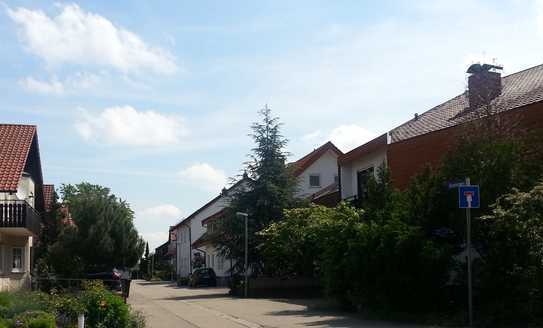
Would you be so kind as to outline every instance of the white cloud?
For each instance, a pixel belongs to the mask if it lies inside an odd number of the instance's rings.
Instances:
[[[51,80],[47,81],[38,80],[32,77],[27,77],[18,81],[20,85],[28,91],[36,93],[52,95],[62,95],[65,91],[64,84],[57,79],[53,77]]]
[[[182,119],[178,117],[170,115],[164,115],[151,110],[147,111],[139,111],[130,106],[120,106],[107,108],[97,115],[91,115],[87,110],[81,109],[81,118],[75,125],[77,132],[87,141],[93,140],[115,145],[142,146],[153,146],[158,147],[175,145],[181,142],[181,137],[186,136],[188,132]]]
[[[227,181],[226,175],[222,170],[214,168],[214,167],[207,163],[196,163],[178,172],[179,178],[184,182],[201,189],[214,192],[218,191],[226,185]]]
[[[61,81],[55,76],[54,76],[48,80],[40,80],[30,76],[19,80],[19,84],[26,90],[30,92],[51,95],[61,95],[78,91],[91,89],[99,84],[101,80],[101,77],[95,74],[83,72],[79,72]]]
[[[319,130],[312,132],[306,134],[301,137],[302,141],[312,141],[316,139],[321,137],[322,135],[321,131]]]
[[[167,229],[164,231],[159,232],[141,233],[140,235],[145,241],[149,243],[149,247],[150,253],[154,252],[156,247],[157,247],[168,241],[168,233]]]
[[[163,204],[152,207],[146,208],[137,215],[140,216],[145,220],[160,220],[179,219],[182,213],[180,209],[174,205],[170,204]]]
[[[376,137],[376,134],[360,126],[353,124],[347,125],[341,125],[335,128],[331,131],[329,135],[329,139],[340,149],[345,152],[349,151],[371,140]]]
[[[124,73],[133,72],[149,71],[161,74],[171,74],[178,70],[173,55],[163,49],[147,45],[137,34],[116,25],[106,18],[98,14],[84,11],[77,4],[61,5],[62,10],[57,16],[51,17],[39,10],[33,10],[21,7],[13,10],[8,7],[7,11],[12,20],[19,26],[21,38],[28,51],[40,57],[49,64],[63,64],[94,65],[114,68]]]

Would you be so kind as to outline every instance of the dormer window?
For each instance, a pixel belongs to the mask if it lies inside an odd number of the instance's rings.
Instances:
[[[311,174],[309,177],[309,186],[313,188],[318,187],[322,186],[321,185],[320,179],[320,175],[316,174]]]

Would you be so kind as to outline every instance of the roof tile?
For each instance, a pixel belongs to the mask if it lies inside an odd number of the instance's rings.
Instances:
[[[397,142],[431,132],[454,126],[481,117],[483,109],[468,110],[469,104],[466,92],[465,92],[433,108],[420,115],[415,119],[409,121],[390,131],[390,139],[392,143]],[[503,77],[502,80],[502,93],[492,101],[492,106],[497,113],[528,105],[537,102],[543,101],[543,64]]]
[[[33,139],[36,133],[36,126],[28,125],[0,124],[0,191],[11,192],[16,192],[20,178],[24,170]]]

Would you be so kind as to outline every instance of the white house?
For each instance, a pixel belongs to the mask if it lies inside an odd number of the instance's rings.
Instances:
[[[16,290],[30,287],[30,276],[32,260],[31,256],[32,252],[33,240],[40,233],[40,226],[41,214],[44,210],[44,190],[36,127],[29,125],[0,124],[0,291],[9,290]]]
[[[341,156],[338,161],[340,169],[340,185],[341,199],[348,200],[356,200],[363,199],[367,190],[367,185],[368,179],[372,176],[377,177],[379,167],[387,164],[387,155],[388,135],[384,134],[356,148]]]
[[[233,193],[242,191],[248,188],[246,181],[249,178],[245,177],[211,200],[175,226],[170,230],[176,234],[176,265],[178,277],[186,277],[193,271],[192,262],[195,254],[200,254],[205,260],[205,266],[213,268],[218,278],[218,284],[224,284],[229,276],[229,271],[234,263],[229,259],[220,256],[215,246],[206,239],[206,232],[217,228],[217,223],[224,215],[224,209],[229,203],[230,198]],[[332,142],[328,142],[295,162],[288,164],[298,182],[298,186],[295,197],[308,199],[316,203],[327,205],[335,205],[339,199],[338,180],[338,156],[343,154]]]
[[[295,162],[289,165],[293,170],[293,174],[298,178],[298,185],[296,197],[308,199],[316,203],[334,206],[339,200],[338,157],[344,154],[331,142],[327,142]]]
[[[202,243],[202,238],[206,230],[205,221],[220,215],[229,202],[229,196],[241,189],[246,188],[246,176],[229,188],[224,190],[217,196],[172,228],[176,236],[176,270],[178,277],[186,277],[193,271],[192,260],[197,253],[204,257],[206,266],[214,268],[216,273],[219,278],[226,276],[230,266],[224,265],[227,261],[218,255],[216,250],[208,244]]]

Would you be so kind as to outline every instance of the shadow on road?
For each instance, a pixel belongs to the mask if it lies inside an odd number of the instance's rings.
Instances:
[[[162,298],[159,300],[169,300],[173,301],[190,300],[195,300],[216,299],[233,299],[231,296],[226,293],[217,293],[213,294],[209,294],[193,295],[177,296]]]
[[[392,322],[375,321],[364,319],[352,313],[348,313],[340,311],[326,311],[306,309],[299,309],[297,310],[286,310],[269,312],[268,315],[279,316],[293,316],[314,319],[310,322],[301,323],[301,325],[312,327],[328,327],[332,328],[347,327],[376,328],[421,327],[407,324]],[[295,303],[299,304],[302,302],[297,302]],[[322,318],[324,317],[331,317],[329,318]]]
[[[167,281],[137,281],[138,284],[143,286],[154,285],[162,285],[168,287],[175,287],[176,285],[175,283]]]

